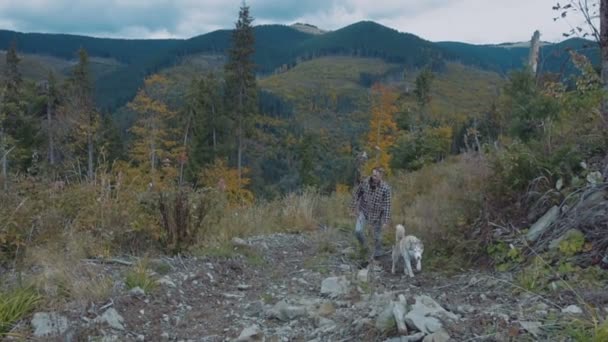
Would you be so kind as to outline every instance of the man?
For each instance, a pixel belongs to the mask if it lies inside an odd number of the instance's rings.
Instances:
[[[382,255],[381,236],[382,228],[387,225],[391,217],[391,189],[389,185],[383,181],[384,171],[381,167],[375,167],[372,171],[371,176],[363,180],[355,190],[353,196],[350,208],[352,216],[357,217],[355,230],[355,234],[360,244],[365,248],[365,239],[364,228],[367,222],[373,227],[374,238],[375,242],[374,257],[378,257]]]

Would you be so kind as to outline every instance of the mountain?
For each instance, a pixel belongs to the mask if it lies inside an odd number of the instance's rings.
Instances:
[[[259,76],[267,76],[293,68],[298,63],[323,56],[346,56],[378,58],[406,69],[416,69],[429,65],[438,71],[445,67],[445,62],[455,62],[504,75],[523,66],[528,54],[528,47],[513,45],[476,45],[457,42],[432,42],[408,33],[403,33],[370,21],[362,21],[334,31],[318,34],[309,30],[314,26],[303,24],[287,25],[263,25],[255,27],[256,45],[255,60]],[[20,54],[26,54],[31,61],[38,55],[38,69],[43,70],[45,65],[61,74],[68,74],[71,68],[57,65],[70,63],[75,60],[78,48],[85,47],[91,56],[101,61],[111,61],[110,65],[99,64],[95,82],[96,98],[99,106],[107,110],[114,110],[131,99],[146,75],[157,72],[168,67],[178,65],[191,56],[199,54],[214,55],[225,55],[230,45],[231,30],[219,30],[188,39],[111,39],[62,34],[22,33],[10,31],[0,31],[0,50],[5,49],[15,40]],[[596,63],[599,59],[598,49],[589,45],[589,40],[571,39],[557,44],[547,44],[541,48],[541,70],[553,72],[572,72],[572,67],[568,60],[567,49],[571,48],[584,53]],[[37,72],[38,77],[44,77],[45,72]]]
[[[313,25],[304,23],[296,23],[291,25],[290,26],[290,27],[302,32],[306,33],[319,35],[322,34],[329,32],[325,30],[323,30]]]

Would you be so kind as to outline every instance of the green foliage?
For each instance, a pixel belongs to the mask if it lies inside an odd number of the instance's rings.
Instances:
[[[554,273],[543,258],[539,256],[535,256],[529,265],[524,268],[516,277],[517,284],[526,290],[533,292],[539,292],[547,289],[548,284],[551,277]]]
[[[577,342],[602,342],[608,340],[608,320],[604,318],[601,322],[595,321],[579,319],[575,319],[567,324],[564,330],[565,335]]]
[[[30,288],[19,288],[6,292],[0,292],[0,337],[4,335],[10,331],[14,323],[18,321],[31,312],[37,307],[42,298],[37,292]]]
[[[503,242],[497,242],[487,247],[487,253],[493,260],[495,264],[496,269],[501,272],[507,271],[515,266],[524,262],[525,258],[520,249],[514,246],[510,246]]]
[[[581,252],[585,243],[585,237],[583,233],[579,231],[575,231],[575,233],[569,235],[567,239],[562,240],[559,244],[559,251],[567,257],[569,257]]]
[[[391,160],[391,167],[396,169],[417,170],[428,163],[439,161],[447,157],[449,153],[452,140],[452,131],[450,127],[432,127],[430,126],[418,131],[410,132],[403,132],[394,145],[391,150],[392,159]]]
[[[549,120],[556,118],[559,112],[559,104],[555,99],[547,95],[543,94],[537,85],[535,77],[526,68],[522,71],[516,71],[511,74],[509,81],[505,87],[505,95],[508,97],[504,104],[504,112],[509,124],[511,135],[519,138],[525,141],[539,137],[545,130]]]

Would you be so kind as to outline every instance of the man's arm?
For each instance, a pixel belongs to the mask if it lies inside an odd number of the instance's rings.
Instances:
[[[383,225],[388,224],[388,223],[391,219],[391,201],[392,199],[391,188],[387,186],[385,193],[384,192],[382,207],[383,208],[381,221]]]
[[[358,209],[360,198],[362,194],[362,191],[361,182],[354,190],[352,194],[351,204],[350,202],[349,209],[350,213],[355,214]]]

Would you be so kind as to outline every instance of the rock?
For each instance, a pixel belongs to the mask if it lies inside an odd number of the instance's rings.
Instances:
[[[559,178],[557,181],[555,186],[556,190],[560,191],[562,189],[563,185],[563,178]]]
[[[249,245],[246,241],[240,238],[236,237],[234,237],[231,241],[233,245],[233,246],[238,247],[248,247]]]
[[[409,336],[401,337],[401,342],[417,342],[422,341],[425,336],[425,334],[421,332],[414,334]]]
[[[176,285],[171,279],[169,276],[165,276],[157,280],[157,282],[158,284],[167,286],[175,288],[176,286]]]
[[[597,206],[606,200],[606,197],[608,197],[608,192],[604,191],[596,191],[592,193],[572,208],[572,211],[584,211]]]
[[[461,304],[463,305],[458,305],[455,310],[456,312],[456,313],[464,315],[474,313],[476,309],[472,306],[468,304]]]
[[[334,321],[320,316],[317,322],[317,326],[321,328],[324,328],[336,325]]]
[[[392,330],[396,327],[396,322],[394,316],[393,310],[395,305],[394,302],[390,302],[385,308],[378,316],[376,319],[375,327],[379,332],[384,333],[388,332]]]
[[[239,299],[244,297],[244,294],[239,294],[223,293],[223,296],[228,299]]]
[[[257,317],[264,309],[264,305],[262,301],[256,301],[251,303],[250,303],[245,306],[244,311],[247,316]]]
[[[251,342],[264,341],[264,336],[262,331],[258,325],[254,324],[244,329],[236,340],[236,342]]]
[[[442,330],[436,332],[432,334],[428,335],[424,337],[423,342],[447,342],[450,340],[450,336],[446,331],[442,329]]]
[[[278,319],[282,321],[289,321],[306,315],[307,311],[305,307],[301,306],[296,306],[288,304],[286,301],[282,300],[275,305],[268,313],[269,317]]]
[[[362,283],[367,283],[368,281],[368,269],[366,268],[358,271],[357,276],[357,281],[361,282]]]
[[[555,221],[558,217],[560,212],[558,206],[553,206],[550,210],[545,213],[529,230],[526,237],[528,241],[532,242],[537,240]]]
[[[542,324],[541,322],[533,321],[521,321],[519,322],[523,329],[527,331],[533,335],[534,337],[538,337],[538,336],[541,332],[541,328]]]
[[[334,314],[336,310],[334,306],[331,302],[325,302],[320,305],[318,311],[317,309],[317,314],[320,316],[324,317],[328,317]]]
[[[438,331],[443,328],[440,319],[458,320],[456,315],[447,311],[431,298],[425,295],[415,296],[415,303],[412,307],[409,313],[406,314],[405,320],[409,327],[425,333],[430,334]]]
[[[136,341],[141,342],[145,341],[145,336],[140,334],[141,335],[137,335],[136,340]]]
[[[351,270],[351,266],[347,264],[342,264],[339,266],[340,270],[341,270],[345,272],[350,272]]]
[[[587,181],[590,185],[595,186],[598,184],[603,182],[603,177],[602,173],[598,171],[594,171],[594,172],[589,173],[586,178]]]
[[[582,314],[583,312],[583,310],[579,307],[576,305],[571,305],[567,307],[562,309],[562,313],[569,314]]]
[[[335,298],[349,293],[350,289],[350,283],[344,275],[340,277],[333,277],[327,278],[322,281],[321,288],[321,294],[326,295],[332,298]]]
[[[425,336],[425,334],[420,332],[412,335],[397,337],[385,340],[384,342],[418,342],[422,341]]]
[[[118,330],[124,330],[124,320],[122,316],[113,308],[108,308],[103,314],[103,315],[96,318],[94,322],[103,324],[104,323],[108,324],[112,328]]]
[[[145,292],[142,288],[138,287],[133,287],[129,292],[130,295],[136,297],[143,297],[145,296]]]
[[[584,235],[580,230],[576,229],[569,229],[569,230],[559,237],[551,241],[549,245],[549,249],[555,249],[559,248],[560,243],[565,240],[576,237],[577,236],[583,236],[584,239]]]
[[[406,311],[406,305],[405,300],[404,298],[403,302],[396,302],[393,307],[393,315],[396,323],[399,334],[403,335],[407,335],[408,333],[407,327],[405,323],[404,318]]]
[[[69,327],[67,318],[58,314],[54,313],[39,312],[34,315],[31,321],[31,324],[34,329],[34,337],[44,337],[61,336],[67,331]]]
[[[357,252],[356,251],[354,247],[348,247],[344,249],[341,252],[342,255],[347,256],[353,255]]]

